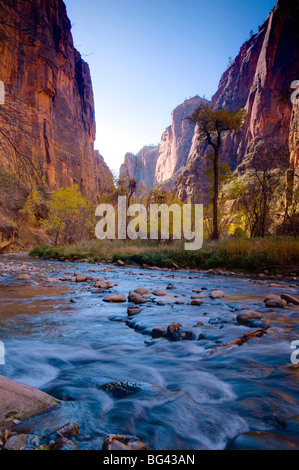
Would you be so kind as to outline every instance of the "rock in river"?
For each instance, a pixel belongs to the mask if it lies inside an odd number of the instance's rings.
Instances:
[[[215,291],[211,292],[210,297],[214,300],[222,298],[225,296],[224,292],[219,290],[213,290]]]
[[[34,417],[52,410],[58,406],[59,402],[54,398],[41,391],[29,386],[18,383],[0,375],[0,394],[1,398],[0,403],[0,430],[7,429],[13,426],[15,420],[21,421],[21,423]]]
[[[126,436],[116,434],[112,435],[106,435],[102,448],[102,450],[116,451],[117,450],[125,450],[138,451],[143,450],[148,451],[149,449],[138,437],[134,436]]]
[[[246,310],[237,316],[237,323],[240,325],[248,326],[253,327],[260,326],[261,323],[264,323],[264,320],[263,315],[257,312]]]
[[[125,296],[117,294],[113,294],[106,296],[103,300],[104,302],[111,303],[122,303],[126,302],[126,300]]]
[[[285,300],[288,304],[291,303],[295,305],[299,305],[299,299],[293,296],[286,294],[282,294],[281,297],[281,299]]]

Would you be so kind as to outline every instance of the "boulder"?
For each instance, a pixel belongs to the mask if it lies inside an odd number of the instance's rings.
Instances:
[[[260,313],[252,311],[245,311],[243,312],[237,316],[237,324],[252,327],[260,326],[261,323],[264,323],[264,319],[263,317]]]
[[[14,381],[0,375],[0,430],[7,429],[13,426],[16,420],[21,423],[39,415],[55,409],[59,404],[58,400],[41,391],[34,388]]]
[[[266,306],[269,308],[283,308],[287,306],[287,301],[280,298],[277,299],[273,299],[269,300],[266,302]]]
[[[167,296],[167,294],[164,290],[160,289],[159,289],[155,291],[154,294],[156,296]]]
[[[163,327],[157,327],[152,330],[152,337],[153,339],[157,339],[165,337],[167,333],[167,329]]]
[[[281,297],[281,299],[285,300],[288,304],[291,303],[295,305],[299,305],[299,299],[296,297],[286,294],[282,294]]]
[[[113,294],[106,296],[103,300],[104,302],[111,303],[122,303],[126,302],[126,300],[125,296],[118,294]]]

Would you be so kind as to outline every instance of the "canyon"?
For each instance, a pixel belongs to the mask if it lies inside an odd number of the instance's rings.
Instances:
[[[99,194],[108,191],[113,185],[113,177],[101,154],[94,149],[96,130],[93,90],[89,67],[74,46],[71,31],[71,24],[68,18],[65,5],[62,0],[42,0],[26,1],[0,0],[0,78],[5,87],[5,104],[0,107],[0,128],[1,140],[0,167],[17,178],[28,187],[44,187],[48,192],[76,184],[87,199],[94,202]]]
[[[211,100],[212,107],[216,109],[224,108],[230,111],[245,108],[248,114],[247,120],[242,130],[228,135],[223,139],[222,152],[222,160],[230,165],[232,171],[238,170],[241,174],[250,166],[250,162],[261,153],[275,155],[272,168],[278,168],[287,173],[290,186],[294,185],[295,169],[298,165],[299,154],[298,141],[298,101],[292,104],[291,97],[292,92],[291,85],[298,78],[299,40],[297,29],[299,18],[299,3],[295,0],[279,0],[267,19],[256,34],[243,44],[238,55],[222,76],[216,93]],[[203,100],[197,96],[177,107],[172,114],[172,124],[162,135],[161,144],[151,155],[150,161],[143,161],[139,156],[126,155],[125,165],[131,172],[133,158],[138,169],[141,181],[151,182],[150,187],[162,187],[176,191],[177,196],[182,200],[188,199],[194,202],[206,202],[208,187],[206,171],[207,165],[206,157],[209,152],[205,143],[197,141],[197,129],[184,119],[188,115],[192,114]],[[146,172],[146,180],[142,177]]]

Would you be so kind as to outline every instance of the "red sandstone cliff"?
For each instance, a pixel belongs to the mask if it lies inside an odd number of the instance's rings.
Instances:
[[[289,160],[291,169],[298,165],[298,105],[292,105],[291,98],[292,90],[291,85],[294,80],[299,80],[299,36],[298,32],[299,16],[299,0],[279,0],[258,33],[242,46],[238,55],[230,67],[226,70],[221,78],[218,89],[212,100],[212,106],[219,108],[224,107],[231,111],[242,108],[248,111],[248,119],[242,131],[227,136],[223,143],[222,152],[222,160],[227,162],[233,171],[238,167],[244,172],[250,160],[262,151],[281,156],[272,164],[286,171]],[[206,156],[209,151],[204,144],[200,144],[196,138],[196,130],[188,128],[185,135],[186,122],[183,121],[184,113],[174,111],[172,126],[164,132],[155,171],[154,180],[160,184],[174,185],[175,179],[177,179],[176,187],[178,196],[182,199],[188,198],[196,202],[205,202],[208,196],[206,169]],[[187,136],[182,144],[181,138]],[[188,109],[189,115],[194,111]],[[184,105],[176,109],[180,111]],[[198,153],[198,158],[192,158]]]
[[[70,23],[63,0],[0,0],[0,79],[5,83],[6,101],[5,106],[0,106],[0,166],[15,174],[28,184],[43,185],[52,190],[74,184],[78,184],[83,194],[94,201],[99,192],[106,191],[112,184],[112,175],[99,153],[94,151],[95,131],[95,118],[93,92],[89,68],[73,45]]]

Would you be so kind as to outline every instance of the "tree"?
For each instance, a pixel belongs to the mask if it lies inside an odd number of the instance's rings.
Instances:
[[[74,185],[73,187],[68,187],[60,190],[52,195],[52,197],[48,204],[49,212],[48,219],[44,222],[44,226],[54,235],[54,241],[55,247],[59,242],[66,243],[75,243],[83,237],[84,233],[89,232],[92,225],[91,220],[92,211],[87,202],[79,191],[78,185]]]
[[[236,199],[235,209],[244,217],[246,229],[249,233],[250,237],[264,237],[270,234],[275,221],[280,219],[282,215],[283,201],[282,196],[285,192],[281,169],[278,162],[282,165],[287,158],[277,150],[268,148],[266,153],[262,153],[262,147],[259,153],[248,163],[249,167],[247,171],[243,176],[235,175],[235,180],[233,181],[229,190],[230,194],[230,199]]]
[[[191,122],[197,124],[198,136],[198,140],[207,142],[213,149],[213,156],[212,158],[214,187],[213,188],[213,227],[212,240],[219,240],[218,215],[218,208],[220,177],[220,152],[223,134],[234,131],[238,131],[243,126],[247,116],[247,112],[244,110],[239,110],[232,112],[230,112],[224,109],[215,110],[211,105],[201,103],[201,104],[192,115],[186,118]]]

